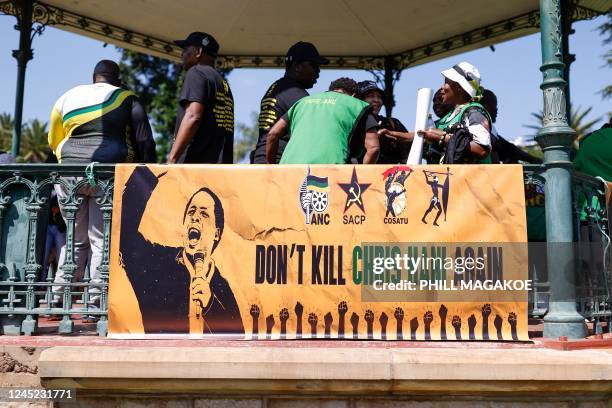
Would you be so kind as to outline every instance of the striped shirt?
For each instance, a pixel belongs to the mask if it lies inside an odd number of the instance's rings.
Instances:
[[[94,161],[104,163],[139,162],[155,162],[155,145],[146,113],[134,93],[106,83],[98,83],[78,86],[68,91],[58,99],[52,110],[48,137],[49,145],[60,163],[88,163]]]

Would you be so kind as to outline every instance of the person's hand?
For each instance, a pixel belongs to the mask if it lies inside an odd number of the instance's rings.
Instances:
[[[437,143],[439,142],[441,138],[445,133],[443,130],[435,128],[428,128],[430,129],[426,129],[418,131],[418,134],[423,137],[426,142],[430,143]]]
[[[379,136],[379,137],[383,136],[393,140],[397,140],[397,137],[396,137],[392,135],[390,130],[386,129],[383,128],[383,129],[378,130],[377,133]]]
[[[212,293],[210,287],[210,281],[203,277],[197,277],[192,279],[190,288],[191,298],[191,302],[197,302],[200,308],[203,309],[207,306],[210,301]]]
[[[338,305],[338,313],[341,318],[342,318],[346,315],[348,308],[347,302],[345,301],[341,301]]]

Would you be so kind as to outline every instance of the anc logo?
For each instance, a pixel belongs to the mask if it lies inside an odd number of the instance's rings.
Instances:
[[[328,207],[329,197],[329,189],[328,178],[315,176],[310,174],[310,169],[308,166],[307,174],[299,190],[299,199],[302,210],[305,215],[305,220],[306,224],[329,224],[329,214],[324,213]]]

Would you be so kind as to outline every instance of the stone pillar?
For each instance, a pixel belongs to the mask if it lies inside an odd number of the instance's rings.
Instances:
[[[553,338],[564,336],[571,338],[581,338],[586,336],[584,318],[577,312],[573,239],[572,206],[571,165],[569,154],[570,147],[575,137],[575,132],[567,124],[566,82],[563,78],[564,69],[561,24],[560,0],[540,0],[540,13],[542,64],[543,81],[541,85],[543,92],[543,127],[535,138],[544,151],[544,165],[546,169],[545,181],[548,270],[550,285],[550,295],[549,310],[544,320],[544,337]]]

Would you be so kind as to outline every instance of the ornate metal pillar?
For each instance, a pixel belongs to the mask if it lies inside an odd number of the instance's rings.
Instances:
[[[391,117],[393,108],[395,106],[394,93],[394,85],[396,81],[394,79],[397,71],[393,57],[387,56],[384,60],[384,79],[385,93],[383,102],[385,107],[387,117]]]
[[[12,144],[12,153],[16,158],[19,154],[21,135],[24,94],[25,77],[27,62],[33,58],[33,52],[31,48],[33,23],[32,22],[34,0],[15,0],[14,5],[16,13],[17,22],[16,29],[20,31],[19,49],[13,51],[12,55],[17,60],[18,68],[16,87],[14,122]]]
[[[566,92],[567,119],[568,123],[571,123],[572,119],[570,91],[570,70],[571,64],[575,61],[576,55],[570,53],[569,44],[569,36],[575,32],[572,26],[573,15],[576,8],[577,0],[561,0],[560,8],[561,14],[561,27],[563,50],[564,78],[567,84],[565,92]]]
[[[540,0],[540,12],[542,65],[543,81],[541,85],[544,103],[543,112],[543,127],[535,138],[544,151],[544,164],[546,168],[546,185],[545,183],[548,272],[550,283],[550,294],[549,311],[544,320],[544,337],[553,338],[564,336],[571,338],[581,338],[587,336],[583,317],[576,310],[576,298],[574,253],[572,244],[573,240],[572,207],[570,147],[575,137],[575,132],[567,125],[566,82],[563,78],[564,69],[561,24],[560,0]]]

